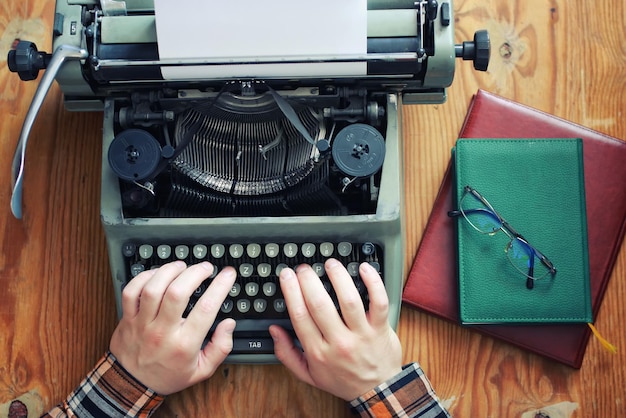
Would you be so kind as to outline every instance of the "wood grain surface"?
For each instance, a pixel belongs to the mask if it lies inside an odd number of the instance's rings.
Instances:
[[[23,220],[14,220],[9,208],[11,190],[10,165],[21,127],[37,83],[22,83],[1,58],[0,67],[0,347],[0,418],[26,407],[32,418],[62,400],[80,381],[106,349],[117,320],[104,237],[99,218],[99,194],[102,114],[96,113],[71,113],[64,110],[60,90],[54,85],[38,117],[28,148]],[[474,72],[470,63],[457,61],[456,75],[445,105],[405,106],[404,121],[407,232],[406,267],[411,263],[471,97],[478,87],[626,140],[626,7],[623,2],[591,2],[579,0],[457,0],[454,4],[457,43],[472,38],[475,30],[488,28],[492,41],[492,59],[487,73]],[[550,417],[622,417],[626,408],[626,303],[626,248],[622,248],[595,325],[621,350],[615,356],[606,351],[592,338],[581,370],[575,370],[408,308],[403,308],[398,332],[403,344],[405,362],[419,360],[443,401],[455,417],[534,417],[539,411]],[[210,380],[168,398],[157,417],[341,417],[349,415],[343,401],[298,382],[280,365],[222,365]],[[0,3],[0,57],[4,57],[16,37],[33,41],[41,48],[49,50],[55,1],[31,0],[21,2],[10,0]]]

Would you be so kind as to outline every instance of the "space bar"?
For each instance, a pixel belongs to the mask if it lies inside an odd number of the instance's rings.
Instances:
[[[270,325],[277,325],[289,331],[293,331],[293,326],[290,319],[236,319],[236,323],[235,332],[262,331],[267,331]]]
[[[277,325],[283,328],[288,331],[294,331],[293,326],[290,319],[236,319],[236,326],[235,331],[236,333],[241,332],[268,331],[270,325]],[[211,328],[210,332],[214,331],[217,324],[214,324]]]

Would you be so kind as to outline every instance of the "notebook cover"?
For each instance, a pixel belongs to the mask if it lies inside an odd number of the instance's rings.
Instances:
[[[535,323],[586,323],[592,321],[590,295],[582,139],[458,139],[454,155],[455,166],[456,202],[460,202],[467,184],[482,195],[508,224],[551,261],[557,269],[556,274],[535,281],[532,289],[527,289],[527,280],[508,259],[515,256],[504,251],[512,240],[505,232],[480,233],[462,216],[456,217],[460,320],[462,324]],[[481,207],[480,203],[470,195],[463,202],[470,209]],[[473,220],[491,220],[483,214],[470,214]],[[543,272],[542,265],[537,258],[535,272]]]
[[[479,89],[472,101],[459,137],[473,138],[490,137],[583,137],[587,218],[595,220],[588,223],[588,240],[592,309],[595,318],[599,310],[626,228],[626,189],[622,183],[626,175],[626,143],[564,120]],[[450,162],[444,175],[403,293],[403,303],[451,321],[458,322],[458,285],[456,277],[455,224],[447,215],[452,206],[452,173]],[[575,368],[581,366],[591,332],[586,325],[578,324],[558,325],[530,325],[508,326],[504,325],[472,326],[470,328]]]

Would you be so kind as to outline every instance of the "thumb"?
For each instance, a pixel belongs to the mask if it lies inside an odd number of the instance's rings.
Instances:
[[[309,372],[307,360],[302,351],[297,347],[296,347],[290,334],[282,328],[276,325],[272,325],[269,329],[270,334],[274,341],[274,348],[275,354],[279,361],[299,379],[313,386],[316,386],[314,381]]]
[[[228,318],[220,322],[217,326],[213,334],[211,339],[202,350],[205,366],[209,377],[213,372],[226,358],[233,348],[233,334],[236,324],[235,320]]]

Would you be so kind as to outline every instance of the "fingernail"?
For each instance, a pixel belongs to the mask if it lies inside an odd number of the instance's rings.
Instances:
[[[373,266],[366,262],[362,263],[361,263],[360,267],[365,270],[366,273],[377,273]]]
[[[278,342],[279,338],[279,336],[277,332],[271,327],[270,326],[269,331],[270,335],[272,338],[274,342],[274,343]]]
[[[221,274],[226,276],[226,277],[230,279],[235,277],[236,275],[236,271],[234,268],[230,267],[231,268],[226,268],[222,270]]]
[[[326,267],[329,268],[334,268],[342,264],[337,260],[331,258],[326,261]]]
[[[199,264],[205,269],[212,272],[213,268],[212,264],[206,261],[202,262]]]
[[[297,266],[296,267],[296,272],[301,272],[307,269],[308,269],[312,268],[307,264],[301,264]]]
[[[226,333],[231,335],[233,334],[236,327],[236,321],[232,320],[234,321],[228,321],[230,322],[226,328],[226,330],[225,328]]]
[[[280,279],[287,280],[293,279],[295,278],[295,274],[293,270],[290,268],[285,268],[281,270],[280,275]]]

